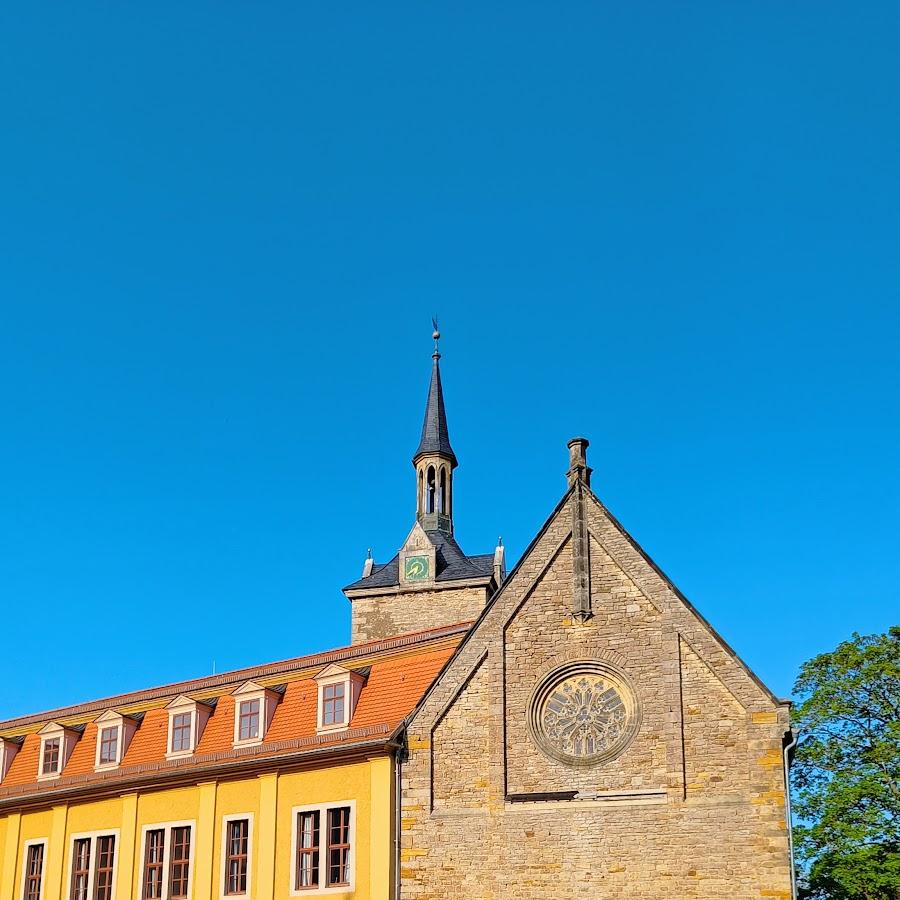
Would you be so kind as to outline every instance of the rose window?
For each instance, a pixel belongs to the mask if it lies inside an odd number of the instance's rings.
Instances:
[[[545,752],[562,761],[578,765],[593,764],[613,758],[627,746],[637,729],[638,711],[634,694],[623,677],[599,660],[567,665],[550,673],[537,688],[533,696],[529,712],[529,725],[532,735]]]

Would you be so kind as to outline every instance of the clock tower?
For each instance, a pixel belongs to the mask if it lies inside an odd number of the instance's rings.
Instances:
[[[454,501],[453,480],[458,461],[450,442],[440,369],[439,332],[435,323],[431,373],[420,440],[412,459],[415,472],[416,518],[415,524],[395,557],[388,563],[379,566],[370,556],[365,562],[362,578],[345,588],[344,593],[352,602],[352,638],[354,643],[475,620],[505,576],[504,549],[499,545],[493,553],[474,556],[465,555],[454,538]]]

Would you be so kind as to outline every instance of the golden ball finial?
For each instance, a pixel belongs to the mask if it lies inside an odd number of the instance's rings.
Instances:
[[[433,333],[433,338],[435,341],[439,340],[441,336],[439,331],[435,330]]]

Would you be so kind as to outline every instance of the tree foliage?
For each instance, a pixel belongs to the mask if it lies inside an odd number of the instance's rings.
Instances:
[[[900,900],[900,627],[892,627],[886,634],[853,637],[803,665],[794,689],[801,701],[795,711],[795,725],[800,737],[792,770],[795,822],[795,845],[802,868],[802,896],[813,900]]]

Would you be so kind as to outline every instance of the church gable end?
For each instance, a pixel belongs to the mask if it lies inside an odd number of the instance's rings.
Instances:
[[[403,768],[401,876],[402,897],[458,898],[460,885],[472,885],[475,897],[636,897],[685,896],[711,898],[789,897],[790,883],[781,750],[788,723],[786,706],[775,700],[670,584],[591,493],[583,443],[573,449],[570,489],[409,722],[409,757]]]

